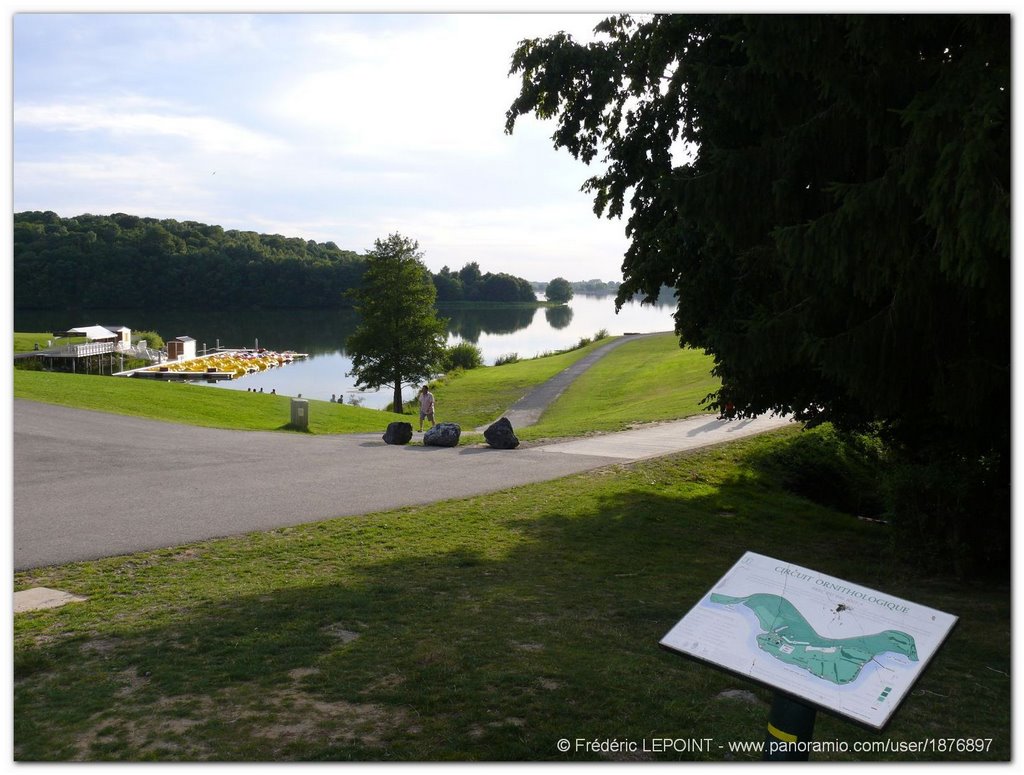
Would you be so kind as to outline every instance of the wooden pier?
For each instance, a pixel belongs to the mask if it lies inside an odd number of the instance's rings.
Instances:
[[[216,381],[231,380],[236,376],[233,372],[215,371],[202,372],[198,371],[180,371],[142,369],[131,372],[131,377],[165,381]]]

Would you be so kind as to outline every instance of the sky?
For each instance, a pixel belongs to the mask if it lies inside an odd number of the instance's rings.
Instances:
[[[51,210],[64,217],[121,212],[317,240],[360,252],[371,249],[375,240],[397,232],[418,241],[426,265],[435,271],[477,260],[483,271],[506,272],[540,282],[554,278],[621,280],[625,220],[595,217],[590,196],[579,189],[597,171],[552,146],[553,122],[521,117],[512,136],[504,133],[505,112],[519,91],[515,77],[508,76],[512,54],[519,40],[566,31],[587,40],[602,15],[525,13],[18,13],[12,16],[12,211]]]
[[[315,240],[362,253],[393,232],[416,240],[430,270],[477,261],[483,271],[508,272],[534,281],[599,279],[621,281],[626,219],[597,218],[581,184],[597,172],[552,145],[553,122],[521,117],[512,136],[504,132],[505,113],[519,90],[508,70],[518,41],[565,31],[584,41],[607,13],[632,9],[628,1],[611,8],[562,2],[558,15],[535,8],[449,0],[448,12],[425,12],[340,0],[301,0],[302,13],[281,13],[282,3],[265,0],[148,4],[143,0],[124,7],[71,0],[35,0],[11,13],[11,210],[51,210],[64,217],[121,212]],[[746,10],[777,11],[777,6],[747,2]],[[938,9],[912,0],[906,10]]]

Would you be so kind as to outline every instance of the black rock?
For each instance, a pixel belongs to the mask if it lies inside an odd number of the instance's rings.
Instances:
[[[426,446],[454,447],[458,445],[461,433],[461,429],[458,424],[445,422],[437,424],[431,428],[424,434],[423,443]]]
[[[484,432],[484,436],[488,444],[492,447],[498,449],[513,449],[519,446],[519,440],[514,433],[511,423],[506,417],[503,417],[491,425]]]
[[[413,429],[411,423],[405,422],[393,422],[388,425],[382,438],[387,444],[396,445],[401,445],[408,444],[412,438],[413,434]]]

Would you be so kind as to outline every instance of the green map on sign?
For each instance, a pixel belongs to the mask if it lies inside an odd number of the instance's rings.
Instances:
[[[744,597],[734,597],[714,593],[709,597],[711,602],[727,606],[743,604],[754,612],[764,632],[757,635],[758,647],[780,661],[800,667],[820,678],[842,685],[854,681],[864,665],[880,654],[891,652],[903,654],[913,661],[919,661],[913,636],[900,631],[888,630],[871,635],[841,639],[833,639],[820,636],[794,606],[785,598],[772,594],[754,594]]]

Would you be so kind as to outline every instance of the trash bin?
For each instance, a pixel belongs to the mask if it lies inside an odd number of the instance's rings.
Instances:
[[[304,429],[308,429],[308,400],[302,399],[291,399],[291,420],[290,424],[295,428]]]

